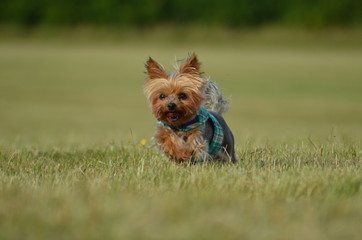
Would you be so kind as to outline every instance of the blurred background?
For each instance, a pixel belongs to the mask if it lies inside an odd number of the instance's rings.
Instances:
[[[221,1],[207,0],[91,0],[87,1],[71,0],[1,0],[0,5],[0,144],[46,147],[73,146],[88,146],[92,144],[105,144],[111,141],[130,141],[136,144],[144,138],[149,144],[156,125],[155,119],[150,114],[142,89],[144,78],[144,63],[150,55],[171,71],[174,60],[185,58],[191,52],[196,52],[201,60],[204,73],[220,84],[231,103],[230,111],[225,116],[239,142],[249,140],[294,142],[304,139],[323,141],[361,141],[362,130],[362,1],[356,0],[258,0],[225,0]]]

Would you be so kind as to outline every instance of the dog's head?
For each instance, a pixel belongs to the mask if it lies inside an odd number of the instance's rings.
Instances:
[[[152,114],[160,121],[173,126],[178,126],[192,120],[197,114],[203,100],[203,92],[205,84],[200,72],[200,63],[194,53],[189,58],[180,65],[176,67],[176,71],[170,74],[167,74],[163,67],[150,57],[146,63],[147,77],[144,87],[144,92],[150,104]]]

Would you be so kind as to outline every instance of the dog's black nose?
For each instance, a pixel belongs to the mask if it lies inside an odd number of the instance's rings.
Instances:
[[[174,103],[169,103],[168,105],[168,109],[171,110],[171,111],[176,109],[177,105]]]

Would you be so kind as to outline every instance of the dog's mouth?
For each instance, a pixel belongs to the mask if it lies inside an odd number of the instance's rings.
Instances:
[[[166,115],[169,121],[171,122],[175,122],[181,118],[182,114],[181,112],[167,112]]]

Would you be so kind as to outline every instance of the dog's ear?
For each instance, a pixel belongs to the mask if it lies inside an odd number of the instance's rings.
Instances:
[[[163,67],[153,59],[150,56],[149,58],[145,65],[147,71],[146,74],[147,74],[149,79],[166,78],[167,78],[167,74]]]
[[[192,53],[189,57],[180,68],[179,71],[180,73],[184,73],[196,75],[201,75],[200,70],[200,66],[201,64],[198,59],[195,53]]]

